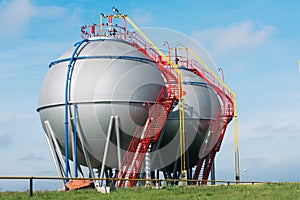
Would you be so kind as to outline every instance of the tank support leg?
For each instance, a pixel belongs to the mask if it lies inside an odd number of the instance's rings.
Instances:
[[[178,145],[177,152],[175,159],[176,160],[174,164],[173,171],[173,179],[177,179],[178,177],[174,174],[176,174],[179,162],[179,159],[177,159],[181,156],[179,155],[180,153],[180,148]]]
[[[190,161],[189,152],[189,148],[188,148],[185,153],[186,154],[185,158],[186,156],[186,164],[185,169],[188,168],[186,171],[186,179],[188,180],[192,177],[188,176],[190,175],[189,171],[190,173],[189,164],[189,159]],[[191,183],[187,182],[187,186],[188,185]],[[185,140],[184,142],[186,142]]]
[[[82,135],[81,130],[80,132],[78,128],[77,133],[77,134],[79,138],[78,138],[82,149],[85,160],[87,164],[88,170],[89,168],[89,173],[91,177],[91,178],[95,178],[95,177],[92,167],[89,157],[87,150],[86,150],[84,141],[85,141]],[[78,123],[79,129],[80,127],[80,123]]]
[[[215,176],[215,159],[212,160],[211,173],[211,185],[215,185],[215,179],[216,181]]]
[[[160,178],[159,173],[160,175],[159,170],[156,170],[156,178],[158,181],[156,181],[156,186],[159,186],[157,187],[161,186],[161,182],[158,180],[160,180]]]
[[[73,134],[71,134],[72,147],[72,151],[74,167],[74,177],[78,177],[78,172],[77,155],[77,105],[75,102],[73,105],[74,108],[73,113],[73,118],[71,118],[71,122],[73,127],[72,132],[73,130]]]
[[[109,123],[108,128],[106,139],[105,148],[104,150],[102,162],[101,169],[99,176],[99,178],[104,178],[104,172],[107,179],[112,177],[112,173],[111,170],[109,174],[109,170],[111,169],[105,171],[106,162],[107,158],[108,150],[110,142],[111,134],[112,134],[113,126],[115,127],[115,131],[117,140],[117,149],[118,165],[120,169],[121,162],[120,143],[119,124],[118,120],[118,116],[111,116],[110,119]],[[110,181],[106,181],[106,186],[103,186],[103,180],[102,180],[94,185],[99,192],[105,193],[109,193],[109,192],[114,190],[114,187],[110,186],[112,185]]]
[[[82,169],[79,164],[78,164],[77,168],[79,172],[81,177],[84,177],[84,173],[83,173]]]
[[[62,163],[63,159],[63,157],[61,151],[59,147],[56,139],[54,136],[53,131],[48,120],[46,121],[44,121],[44,122],[46,129],[45,134],[46,132],[46,137],[51,153],[53,159],[55,164],[56,169],[60,177],[65,177],[64,171],[65,171]],[[65,187],[64,181],[62,181],[63,187]]]
[[[114,117],[115,121],[115,129],[117,141],[117,151],[118,165],[118,169],[122,168],[121,167],[121,161],[122,163],[121,156],[121,145],[120,140],[119,125],[119,117],[117,116]]]
[[[103,157],[101,169],[100,174],[100,176],[98,177],[103,178],[104,171],[106,162],[108,147],[109,147],[110,138],[112,130],[112,129],[114,118],[112,115],[110,118],[109,127],[108,125],[108,130],[107,134],[105,147]],[[103,185],[103,180],[101,180],[100,183],[100,187],[104,186]]]

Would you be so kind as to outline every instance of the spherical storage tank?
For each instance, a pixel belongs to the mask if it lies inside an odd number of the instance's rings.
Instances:
[[[149,107],[153,106],[161,88],[166,86],[165,81],[157,65],[135,47],[126,41],[115,38],[103,37],[96,37],[82,43],[76,55],[77,59],[70,73],[69,80],[69,89],[66,90],[66,79],[71,57],[76,47],[73,47],[52,63],[41,87],[38,110],[44,130],[48,129],[44,123],[48,121],[64,155],[65,149],[65,117],[66,91],[68,92],[68,112],[70,116],[69,125],[69,151],[71,153],[72,117],[76,114],[77,130],[83,137],[90,161],[93,168],[100,168],[102,161],[111,116],[118,116],[122,154],[123,156],[137,127],[145,125],[148,115]],[[217,95],[201,78],[192,72],[182,68],[183,82],[183,88],[185,92],[185,130],[189,161],[187,168],[195,166],[198,158],[198,154],[211,122],[215,117],[216,112],[220,105]],[[179,117],[178,110],[174,104],[164,125],[161,145],[153,151],[152,169],[159,169],[164,168],[169,171],[173,171],[174,163],[178,159],[179,131]],[[116,132],[113,128],[106,162],[106,168],[118,168]],[[87,165],[82,149],[78,147],[78,164]],[[74,159],[70,153],[68,158]],[[76,113],[73,112],[76,105]]]

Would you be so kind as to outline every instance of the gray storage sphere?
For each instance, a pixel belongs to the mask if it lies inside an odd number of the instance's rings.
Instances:
[[[148,116],[149,105],[153,105],[161,88],[165,87],[164,78],[154,62],[153,62],[136,48],[124,41],[113,38],[96,38],[85,43],[80,51],[73,70],[69,94],[70,112],[71,118],[74,114],[72,108],[76,102],[77,108],[78,131],[83,134],[92,167],[99,168],[102,160],[110,116],[119,116],[120,131],[122,154],[126,151],[137,126],[143,126]],[[189,160],[188,167],[195,167],[198,157],[198,153],[204,138],[220,104],[216,94],[200,77],[187,70],[182,69],[183,77],[183,87],[186,93],[185,100],[185,128]],[[65,133],[64,125],[65,93],[66,77],[69,59],[72,55],[74,47],[62,55],[50,68],[45,78],[41,89],[38,109],[43,127],[45,129],[44,121],[48,121],[64,153]],[[164,167],[169,170],[173,169],[174,162],[177,158],[179,131],[179,115],[175,104],[167,119],[161,144],[153,153],[153,169],[160,169]],[[110,142],[106,164],[107,168],[117,168],[117,149],[114,129]],[[78,148],[78,163],[86,165],[82,150]],[[69,136],[69,150],[71,153],[71,130]],[[163,164],[158,158],[156,154],[160,154]],[[73,159],[70,153],[68,158]]]

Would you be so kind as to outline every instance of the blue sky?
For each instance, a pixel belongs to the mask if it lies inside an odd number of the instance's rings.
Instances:
[[[300,4],[296,1],[273,1],[269,0],[237,1],[198,1],[194,0],[186,1],[173,0],[159,1],[95,1],[24,0],[1,0],[0,5],[0,90],[1,94],[0,105],[0,155],[1,159],[0,176],[16,175],[41,176],[57,176],[36,109],[38,105],[39,91],[50,62],[54,60],[80,39],[80,27],[85,24],[98,23],[98,14],[103,13],[110,13],[112,6],[116,6],[122,13],[127,14],[139,27],[162,27],[176,30],[193,38],[207,50],[217,65],[225,70],[225,82],[237,95],[241,176],[241,180],[266,181],[300,181],[300,153],[299,149],[300,139],[300,76],[297,65],[300,58],[300,28],[299,24],[300,14],[299,10]],[[233,123],[228,129],[216,162],[217,170],[216,175],[219,180],[234,180],[233,141]],[[1,183],[0,190],[14,187]]]

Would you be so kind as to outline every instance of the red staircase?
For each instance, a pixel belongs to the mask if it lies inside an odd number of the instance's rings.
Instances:
[[[122,164],[117,177],[121,179],[119,182],[118,187],[126,186],[131,187],[135,185],[135,180],[127,180],[130,179],[136,179],[137,175],[140,171],[145,155],[149,146],[151,142],[156,142],[160,134],[161,130],[164,125],[169,112],[170,112],[174,99],[164,99],[165,92],[165,88],[163,87],[157,99],[155,104],[151,106],[148,118],[144,126],[145,127],[138,127],[135,132],[133,136],[130,144],[123,158]]]
[[[211,135],[207,138],[207,144],[203,143],[199,153],[200,157],[198,158],[198,162],[196,168],[193,178],[195,180],[199,180],[199,177],[202,181],[202,184],[205,185],[207,184],[206,180],[208,180],[209,174],[216,154],[219,150],[226,130],[228,124],[234,116],[234,111],[232,93],[225,88],[218,82],[215,79],[210,73],[206,71],[202,65],[198,62],[193,59],[190,63],[189,70],[193,72],[204,80],[207,84],[211,86],[213,90],[217,93],[221,100],[221,107],[218,108],[215,119],[212,124],[209,130]],[[200,172],[203,167],[204,170],[201,176]]]
[[[134,186],[138,173],[139,173],[148,148],[151,142],[156,142],[166,121],[168,115],[172,107],[174,100],[179,98],[179,91],[177,79],[176,72],[172,67],[167,64],[167,61],[163,61],[161,57],[158,53],[137,34],[133,32],[130,36],[130,41],[132,45],[138,48],[138,50],[144,54],[156,63],[164,78],[166,86],[162,86],[161,90],[157,97],[155,104],[150,107],[149,111],[149,115],[144,127],[137,127],[127,150],[123,158],[122,163],[117,176],[120,180],[117,186],[119,187],[123,187],[125,186],[130,187]]]
[[[219,151],[227,126],[227,125],[230,121],[232,117],[232,116],[224,114],[227,110],[220,107],[219,107],[214,120],[212,123],[211,127],[209,129],[209,135],[207,135],[202,145],[198,156],[199,156],[197,164],[193,178],[195,180],[201,180],[201,185],[206,185],[216,153]]]

